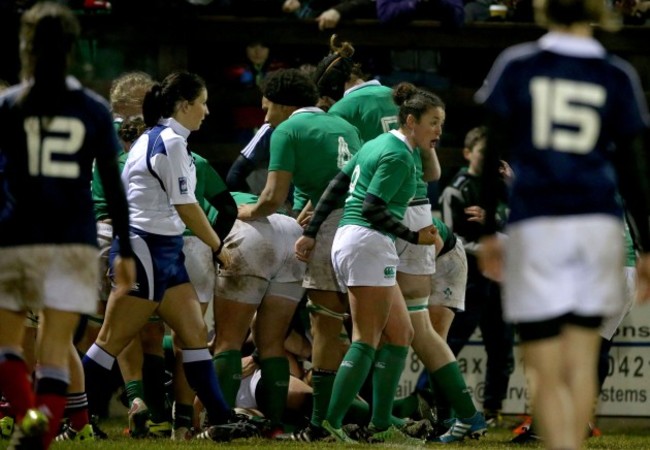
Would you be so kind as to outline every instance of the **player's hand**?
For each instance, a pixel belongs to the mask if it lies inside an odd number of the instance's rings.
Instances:
[[[216,252],[213,253],[213,262],[221,268],[228,268],[232,262],[232,258],[229,250],[222,246],[218,253]]]
[[[301,5],[300,1],[296,0],[285,0],[282,7],[283,12],[288,13],[293,13],[299,9]]]
[[[436,256],[437,257],[444,247],[444,242],[441,235],[438,232],[436,240],[434,244],[435,248],[435,252]]]
[[[481,224],[485,224],[485,210],[478,206],[471,206],[464,209],[465,214],[468,216],[468,222],[477,222]]]
[[[308,262],[310,258],[316,242],[314,238],[309,237],[305,236],[301,236],[296,242],[294,247],[295,253],[297,259],[304,262]]]
[[[500,160],[500,164],[498,170],[499,174],[506,184],[511,184],[514,179],[515,175],[513,170],[511,166],[504,160]]]
[[[484,276],[496,282],[502,282],[503,278],[503,269],[504,255],[503,244],[496,234],[495,235],[485,236],[480,239],[480,245],[478,253],[478,259],[479,267]]]
[[[418,245],[435,245],[437,240],[439,237],[437,228],[433,224],[418,230]]]
[[[114,293],[119,297],[126,295],[131,291],[136,281],[136,266],[134,257],[122,258],[121,256],[117,256],[114,261],[113,267],[114,279]]]
[[[253,209],[252,205],[245,204],[238,206],[238,214],[237,218],[244,221],[248,221],[253,220]]]
[[[313,215],[313,210],[309,210],[311,211],[304,211],[298,216],[297,220],[300,226],[304,229],[308,226],[311,219]]]
[[[638,256],[636,267],[636,283],[637,299],[639,303],[650,303],[650,253],[643,253]]]
[[[241,358],[242,365],[242,369],[241,378],[243,379],[253,374],[258,367],[251,355]]]

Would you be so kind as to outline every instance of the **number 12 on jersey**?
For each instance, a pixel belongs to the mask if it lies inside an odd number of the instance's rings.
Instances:
[[[77,118],[65,117],[54,117],[42,120],[48,125],[45,130],[39,117],[27,117],[24,121],[24,128],[27,138],[27,146],[29,160],[28,167],[30,176],[39,176],[63,178],[78,178],[80,173],[79,164],[75,161],[57,159],[57,155],[72,155],[78,152],[83,145],[85,133],[85,128],[83,122]]]

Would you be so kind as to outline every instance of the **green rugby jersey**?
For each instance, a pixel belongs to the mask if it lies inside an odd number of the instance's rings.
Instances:
[[[388,131],[399,128],[398,118],[399,110],[392,97],[393,91],[390,87],[382,86],[377,80],[371,80],[350,89],[344,94],[343,98],[334,104],[327,113],[343,118],[359,129],[361,137],[364,143]],[[423,179],[423,171],[420,150],[416,149],[413,153],[416,167],[416,177],[417,183],[415,199],[427,199],[428,185]]]
[[[207,200],[227,190],[227,186],[221,177],[207,160],[198,154],[191,152],[196,166],[196,181],[195,196],[197,201],[203,210],[211,224],[215,224],[218,212]],[[182,235],[187,236],[195,235],[187,227]]]
[[[423,176],[423,166],[419,147],[413,151],[413,156],[415,167],[416,173],[416,191],[414,199],[427,199],[428,189],[428,183],[424,181]]]
[[[235,201],[238,207],[242,205],[256,204],[259,197],[255,194],[243,192],[230,192]]]
[[[96,165],[94,165],[93,170],[91,184],[91,192],[95,215],[95,220],[98,221],[104,220],[109,218],[108,207],[104,190],[98,170]],[[125,164],[128,157],[128,153],[122,150],[118,156],[118,166],[121,172]]]
[[[637,257],[633,241],[627,221],[626,220],[624,224],[625,254],[626,258],[625,259],[625,267],[635,267],[636,265]]]
[[[234,192],[230,192],[235,201],[238,207],[242,205],[253,205],[257,203],[259,196],[251,193],[242,192]],[[275,213],[285,215],[291,217],[291,215],[285,208],[281,207]]]
[[[328,113],[342,118],[358,128],[362,141],[366,142],[386,132],[399,127],[398,120],[399,109],[392,99],[392,89],[381,85],[377,80],[372,80],[349,89],[340,100],[331,107]]]
[[[276,128],[271,137],[269,171],[286,171],[292,173],[294,184],[315,206],[331,180],[361,147],[358,129],[339,117],[327,114],[317,107],[300,108]]]
[[[438,231],[438,233],[441,237],[442,241],[446,244],[451,236],[451,232],[445,223],[440,219],[434,216],[432,218],[432,222]]]
[[[339,226],[351,224],[374,228],[362,214],[362,206],[367,192],[386,201],[388,211],[398,220],[403,219],[405,211],[415,192],[416,183],[415,176],[415,166],[412,151],[404,139],[390,131],[366,143],[363,147],[344,168],[343,172],[351,178],[348,196],[345,201],[344,213]],[[385,233],[394,239],[392,234]]]

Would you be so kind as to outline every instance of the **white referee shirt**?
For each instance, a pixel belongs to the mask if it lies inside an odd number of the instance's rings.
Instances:
[[[181,235],[186,227],[173,205],[195,203],[196,170],[194,161],[187,147],[187,141],[190,131],[172,118],[161,120],[158,125],[150,129],[137,139],[131,148],[122,173],[122,180],[126,189],[130,212],[130,225],[146,232],[163,235]]]

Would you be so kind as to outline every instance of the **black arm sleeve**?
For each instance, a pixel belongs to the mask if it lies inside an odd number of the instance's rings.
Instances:
[[[129,210],[125,192],[120,176],[117,158],[110,158],[106,159],[97,159],[97,166],[103,187],[107,203],[109,215],[112,221],[113,231],[114,235],[119,238],[120,246],[120,255],[123,257],[133,257],[133,252],[129,236]]]
[[[498,226],[496,219],[496,212],[499,199],[502,195],[503,185],[499,173],[500,159],[508,160],[507,155],[502,155],[501,151],[509,148],[507,138],[509,135],[509,127],[505,120],[488,114],[487,125],[488,129],[483,163],[483,167],[480,184],[479,200],[479,204],[485,211],[485,223],[482,229],[482,235],[490,235],[496,233]]]
[[[634,138],[625,140],[619,140],[616,146],[614,164],[617,172],[619,183],[619,190],[624,201],[631,233],[637,249],[641,252],[650,252],[650,173],[642,135]],[[646,131],[646,143],[650,133],[650,131]]]
[[[339,172],[324,191],[314,211],[312,218],[303,233],[304,236],[315,238],[322,224],[333,210],[335,209],[341,197],[345,195],[349,188],[350,178],[343,172]]]
[[[400,222],[388,211],[386,202],[372,194],[366,194],[362,208],[362,215],[372,224],[375,229],[388,232],[406,241],[417,245],[418,241],[419,233],[411,230]]]
[[[236,192],[250,192],[250,188],[245,180],[252,172],[255,168],[255,163],[247,159],[247,158],[240,154],[230,167],[225,181],[229,191]]]
[[[221,240],[222,244],[232,228],[237,217],[238,209],[233,197],[232,196],[229,191],[222,191],[222,192],[207,200],[218,212],[218,213],[215,223],[213,224],[213,228]]]

